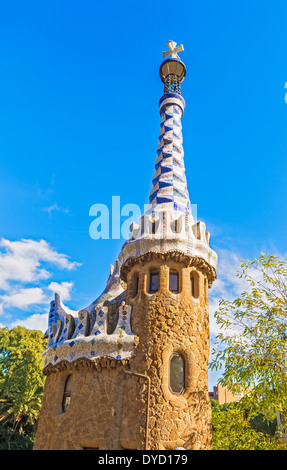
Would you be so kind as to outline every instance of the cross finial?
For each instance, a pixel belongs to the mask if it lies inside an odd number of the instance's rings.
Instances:
[[[182,44],[181,43],[178,47],[177,44],[177,43],[171,40],[170,40],[166,43],[167,47],[168,45],[169,51],[164,51],[163,53],[163,57],[166,58],[170,55],[172,59],[174,58],[179,59],[177,52],[184,51],[184,48]]]

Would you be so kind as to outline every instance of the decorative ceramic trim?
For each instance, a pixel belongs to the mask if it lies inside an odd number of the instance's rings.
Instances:
[[[173,261],[180,262],[184,263],[186,267],[191,266],[195,266],[201,270],[207,277],[209,282],[209,287],[211,287],[212,283],[217,277],[216,271],[214,267],[207,263],[205,259],[195,256],[190,256],[183,252],[176,250],[169,251],[164,253],[151,250],[136,257],[128,258],[125,263],[121,267],[121,276],[123,279],[127,279],[127,275],[130,270],[134,266],[138,263],[142,265],[146,263],[155,259],[158,259],[164,262],[172,260]]]
[[[120,361],[120,360],[132,357],[134,350],[134,334],[127,335],[122,328],[119,333],[110,335],[104,334],[97,336],[80,336],[74,339],[67,340],[50,347],[43,354],[45,368],[50,364],[54,366],[55,365],[62,361],[73,362],[81,358],[92,360],[96,358],[106,356]],[[120,341],[120,349],[121,355],[119,352],[119,339]]]
[[[178,97],[181,95],[177,95],[177,97],[173,96],[169,96],[172,94],[168,94],[168,95],[164,95],[163,98],[165,98],[163,101],[160,101],[160,113],[164,107],[164,106],[171,105],[175,105],[179,106],[182,112],[181,116],[182,116],[184,112],[185,104],[183,97],[182,100]],[[164,97],[166,96],[166,98]]]
[[[68,360],[63,360],[54,365],[53,364],[49,364],[44,368],[43,373],[46,376],[52,373],[60,372],[73,369],[86,368],[92,368],[100,372],[104,368],[109,368],[124,367],[122,366],[128,367],[130,363],[130,358],[126,358],[119,361],[115,360],[115,359],[108,356],[102,356],[95,359],[87,359],[86,357],[82,357],[72,362],[66,361]]]

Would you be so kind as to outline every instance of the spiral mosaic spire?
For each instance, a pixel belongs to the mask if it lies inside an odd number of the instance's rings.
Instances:
[[[160,111],[162,118],[160,126],[159,142],[157,152],[157,157],[154,176],[152,182],[152,188],[149,199],[150,206],[149,212],[161,209],[168,209],[190,214],[191,208],[185,172],[184,157],[181,117],[182,117],[185,103],[183,99],[180,95],[170,93],[163,96],[160,102]]]
[[[177,46],[173,41],[168,41],[167,45],[170,50],[163,53],[164,57],[171,54],[171,58],[164,61],[160,68],[160,75],[164,85],[164,93],[159,103],[161,118],[159,140],[157,152],[157,159],[155,165],[155,171],[152,183],[152,188],[149,199],[148,213],[160,210],[168,210],[177,211],[182,213],[191,214],[191,207],[185,172],[183,143],[181,119],[184,112],[185,102],[181,94],[181,83],[185,76],[185,66],[178,56],[176,52],[183,51],[183,45]]]

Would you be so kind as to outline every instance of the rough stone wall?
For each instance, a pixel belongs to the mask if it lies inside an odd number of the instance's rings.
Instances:
[[[118,361],[105,358],[99,360],[91,361],[84,360],[71,364],[63,363],[55,368],[51,368],[47,373],[43,400],[34,447],[37,450],[73,450],[89,448],[97,448],[101,450],[116,449],[122,449],[120,442],[120,429],[122,420],[123,398],[126,392],[126,375],[122,369],[128,368],[128,361]],[[65,383],[69,373],[73,375],[71,402],[66,412],[62,412],[62,403]]]
[[[133,306],[131,322],[132,331],[136,336],[134,357],[123,362],[103,357],[93,361],[79,360],[73,363],[66,363],[62,361],[59,365],[46,368],[45,372],[47,376],[42,406],[34,449],[73,449],[96,448],[105,450],[114,449],[136,449],[141,450],[145,448],[147,405],[147,381],[136,376],[125,374],[124,369],[143,374],[147,373],[151,380],[149,416],[149,448],[161,450],[181,446],[187,449],[208,449],[212,448],[211,427],[211,409],[208,391],[209,325],[208,310],[208,286],[207,271],[194,264],[189,265],[186,259],[182,262],[156,256],[148,261],[136,263],[126,272],[127,288],[126,303]],[[172,354],[177,352],[183,355],[186,366],[185,370],[186,380],[185,389],[182,394],[173,394],[169,386],[169,365]],[[71,402],[66,412],[62,412],[62,401],[66,378],[73,373],[73,382]],[[169,289],[169,269],[176,269],[179,274],[179,294],[172,294]],[[149,277],[151,269],[157,269],[160,274],[158,293],[149,294]],[[194,297],[190,291],[190,276],[191,272],[195,280]],[[136,296],[136,285],[139,291]]]
[[[175,264],[172,260],[163,262],[157,258],[143,265],[135,265],[127,276],[128,282],[127,303],[133,303],[132,320],[132,330],[139,338],[135,356],[131,363],[131,370],[142,373],[147,372],[151,379],[150,416],[149,425],[149,449],[173,449],[179,445],[188,449],[208,449],[212,448],[211,423],[211,410],[208,389],[209,327],[207,281],[204,274],[197,268],[180,263]],[[172,353],[182,353],[186,363],[186,386],[184,392],[178,395],[171,392],[169,385],[169,364]],[[127,417],[122,426],[122,442],[127,448],[131,443],[128,435],[137,424]],[[160,272],[159,291],[149,295],[149,272],[157,268]],[[169,291],[169,269],[176,269],[179,274],[179,294],[174,294]],[[146,399],[133,405],[143,424],[146,411]],[[195,299],[190,292],[190,276],[191,272],[195,280]],[[142,423],[139,433],[140,448],[144,449],[144,428]],[[136,277],[139,272],[138,293],[134,299]],[[132,403],[131,398],[125,398]]]

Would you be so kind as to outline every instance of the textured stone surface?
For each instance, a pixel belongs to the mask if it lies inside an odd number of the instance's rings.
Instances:
[[[122,418],[122,403],[126,390],[125,374],[122,369],[129,366],[127,361],[117,361],[106,358],[102,358],[94,361],[83,360],[72,363],[62,363],[57,366],[52,366],[46,371],[47,375],[41,412],[36,437],[34,448],[39,450],[44,449],[66,450],[81,449],[88,447],[103,449],[121,449],[120,442],[120,430]],[[73,385],[70,405],[64,414],[62,410],[62,401],[65,383],[69,374],[73,374]]]
[[[153,449],[172,449],[179,446],[183,446],[187,449],[208,449],[212,447],[211,436],[211,411],[208,390],[209,329],[208,306],[205,277],[201,271],[194,267],[187,267],[183,264],[175,263],[171,260],[163,264],[156,258],[143,266],[135,265],[127,278],[131,281],[134,273],[140,270],[139,292],[134,300],[129,298],[129,289],[127,295],[127,301],[133,302],[132,326],[133,332],[140,338],[134,357],[131,361],[131,369],[143,373],[147,370],[151,380],[150,421],[150,431],[149,446]],[[169,364],[172,354],[178,352],[184,356],[186,363],[186,387],[184,393],[176,395],[171,392],[169,385]],[[160,269],[160,290],[151,296],[148,292],[148,279],[150,270],[156,268]],[[173,294],[168,290],[170,268],[177,269],[180,275],[180,294]],[[198,289],[198,298],[194,298],[190,293],[190,272],[197,275]],[[124,434],[128,445],[128,435],[133,426],[132,420],[125,428]],[[137,414],[142,416],[142,422],[146,408],[146,401],[141,408],[136,410]],[[142,449],[144,438],[143,428],[139,437]]]
[[[149,449],[173,449],[180,446],[189,449],[211,449],[211,411],[208,390],[209,325],[208,316],[208,300],[206,276],[197,266],[186,266],[186,263],[170,260],[164,262],[157,257],[145,263],[134,264],[131,270],[127,272],[127,304],[132,305],[131,325],[135,338],[135,348],[133,357],[124,361],[117,361],[110,358],[99,358],[93,361],[84,359],[70,363],[62,361],[56,366],[50,366],[44,370],[47,376],[41,413],[35,445],[35,449],[72,449],[90,447],[102,449],[144,449],[147,406],[147,381],[142,378],[125,374],[124,369],[144,374],[147,373],[151,380],[149,432]],[[178,395],[172,393],[169,386],[169,364],[171,356],[177,351],[184,356],[186,364],[186,386],[184,392]],[[73,373],[73,386],[71,403],[66,413],[63,413],[61,407],[65,381],[69,373]],[[147,292],[150,269],[158,269],[160,273],[160,290],[152,295]],[[169,272],[170,268],[177,269],[179,276],[180,294],[174,294],[169,291]],[[198,284],[195,299],[190,292],[190,276],[192,272]],[[134,297],[134,278],[139,273],[139,293]]]

